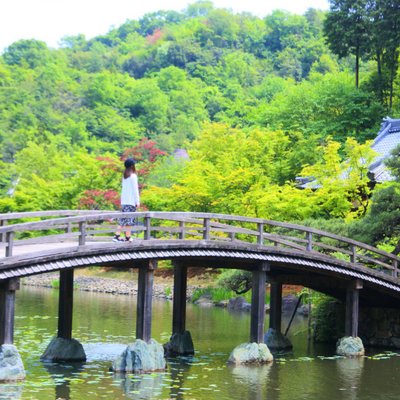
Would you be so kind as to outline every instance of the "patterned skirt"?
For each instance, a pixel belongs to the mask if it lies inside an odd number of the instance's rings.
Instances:
[[[123,217],[118,219],[118,222],[120,226],[131,226],[136,225],[136,218],[134,217]],[[132,205],[122,205],[121,210],[123,212],[134,212],[136,211],[136,207]]]

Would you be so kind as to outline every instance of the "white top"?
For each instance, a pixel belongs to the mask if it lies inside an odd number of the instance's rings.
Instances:
[[[128,205],[139,206],[140,202],[138,184],[138,180],[137,176],[134,172],[130,177],[126,178],[127,179],[122,178],[121,204],[122,205]]]

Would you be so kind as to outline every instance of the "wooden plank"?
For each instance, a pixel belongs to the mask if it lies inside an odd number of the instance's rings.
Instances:
[[[186,306],[187,284],[187,267],[175,261],[173,264],[174,266],[174,277],[173,300],[173,312],[172,333],[182,333],[185,331],[186,323]]]
[[[14,254],[13,253],[14,232],[7,232],[6,235],[6,241],[7,245],[5,255],[6,257],[10,257]]]
[[[265,311],[265,294],[266,272],[261,268],[253,272],[252,293],[251,311],[250,334],[250,342],[264,343],[264,333]]]
[[[59,287],[59,297],[58,320],[58,331],[57,336],[61,338],[68,339],[72,339],[73,308],[73,291],[74,269],[69,269],[67,270],[60,270],[59,280],[60,278]]]
[[[3,219],[0,219],[0,228],[3,227],[5,227],[7,224],[7,220]],[[0,233],[0,243],[2,243],[6,241],[5,233]]]

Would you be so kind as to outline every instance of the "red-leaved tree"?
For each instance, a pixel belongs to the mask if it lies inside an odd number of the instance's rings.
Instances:
[[[140,181],[142,188],[145,183],[147,177],[154,167],[157,160],[161,157],[166,155],[167,153],[163,151],[158,148],[156,142],[152,141],[147,138],[142,138],[139,142],[137,146],[127,149],[123,153],[121,158],[122,162],[128,158],[132,158],[136,160],[137,164],[137,170]]]

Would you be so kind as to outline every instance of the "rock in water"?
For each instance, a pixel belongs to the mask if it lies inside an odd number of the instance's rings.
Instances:
[[[336,354],[341,355],[348,357],[353,357],[362,356],[366,353],[361,338],[357,337],[347,336],[348,337],[343,337],[338,340],[336,347]]]
[[[267,363],[273,361],[273,356],[269,350],[267,345],[263,343],[244,343],[237,346],[232,352],[228,360],[229,363],[237,365],[242,364]]]
[[[129,345],[125,350],[112,364],[111,370],[117,372],[128,372],[141,373],[145,372],[165,370],[166,366],[166,362],[164,356],[164,351],[163,346],[153,339],[151,339],[148,343],[138,338],[134,343]]]
[[[83,347],[80,342],[74,339],[67,339],[59,337],[55,337],[49,344],[41,358],[42,361],[56,362],[63,361],[86,361],[86,355],[84,351]]]
[[[14,345],[8,344],[4,344],[0,346],[0,381],[12,381],[23,380],[25,377],[25,372],[23,364],[20,356],[17,349]]]
[[[194,355],[194,347],[191,335],[189,331],[185,331],[182,333],[175,333],[170,337],[170,341],[164,345],[165,354],[166,356],[187,355]]]
[[[289,339],[286,337],[280,332],[273,328],[269,328],[267,332],[265,333],[264,337],[264,341],[271,350],[289,350],[293,347]]]
[[[250,311],[251,307],[251,304],[247,303],[247,301],[242,297],[238,297],[234,298],[230,298],[227,306],[228,310],[237,311]]]

